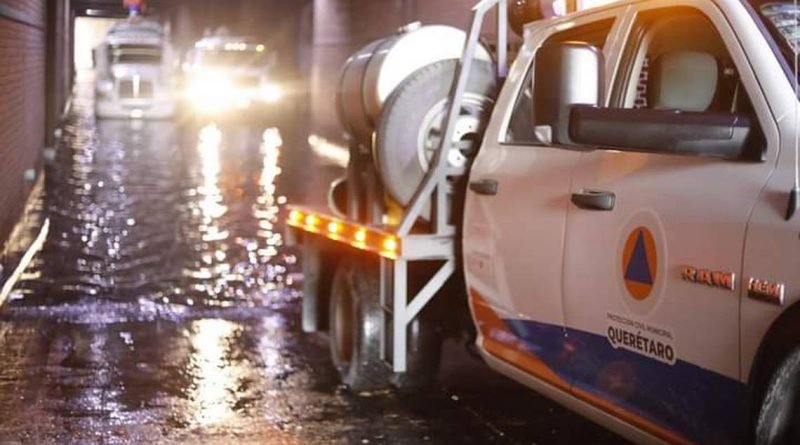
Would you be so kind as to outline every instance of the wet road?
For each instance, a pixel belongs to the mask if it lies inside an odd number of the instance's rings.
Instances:
[[[283,245],[279,216],[286,201],[314,201],[339,169],[310,151],[300,111],[277,126],[151,122],[94,122],[91,100],[79,98],[66,126],[62,145],[47,174],[46,197],[34,218],[50,221],[44,244],[3,306],[0,330],[0,444],[169,444],[173,443],[206,444],[420,444],[530,444],[621,443],[618,438],[491,372],[453,343],[447,347],[439,388],[423,395],[411,396],[388,392],[353,396],[336,384],[324,334],[306,335],[299,330],[299,260],[297,252]]]

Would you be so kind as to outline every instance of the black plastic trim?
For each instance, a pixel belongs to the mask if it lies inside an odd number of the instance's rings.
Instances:
[[[573,141],[586,145],[613,148],[630,151],[664,154],[706,156],[728,159],[741,159],[747,151],[752,125],[748,117],[741,114],[639,109],[605,108],[578,105],[572,107],[570,119],[570,135]]]

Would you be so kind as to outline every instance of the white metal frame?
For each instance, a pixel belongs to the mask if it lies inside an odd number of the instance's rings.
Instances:
[[[453,193],[453,185],[447,179],[467,174],[466,167],[455,168],[448,165],[447,152],[463,142],[452,141],[485,17],[492,8],[497,7],[497,43],[496,66],[498,79],[505,79],[508,71],[508,47],[507,0],[481,0],[473,7],[470,31],[457,67],[449,95],[449,106],[446,117],[444,137],[432,157],[429,168],[397,227],[389,228],[380,225],[385,212],[384,197],[369,155],[370,147],[355,145],[350,147],[350,160],[347,171],[347,189],[348,203],[347,218],[370,227],[395,238],[401,246],[397,255],[380,255],[380,300],[383,313],[381,328],[381,359],[389,363],[394,372],[401,373],[407,370],[407,328],[441,289],[456,270],[455,240],[456,228],[451,221],[451,210],[448,205]],[[303,315],[303,329],[311,333],[318,328],[318,288],[320,284],[320,247],[316,240],[306,239],[304,245],[306,282]],[[409,263],[414,261],[435,261],[441,263],[438,269],[413,297],[409,299],[408,271]],[[423,210],[431,208],[433,229],[426,233],[412,232]],[[307,230],[309,236],[319,236],[319,231]],[[301,224],[296,229],[305,230]]]
[[[497,53],[496,62],[498,78],[503,79],[507,76],[508,65],[507,0],[482,0],[473,7],[471,27],[462,56],[458,64],[451,90],[444,135],[441,144],[432,157],[429,169],[404,214],[396,233],[403,246],[401,257],[394,259],[380,257],[380,299],[384,312],[381,349],[382,358],[391,364],[394,372],[406,372],[407,331],[408,327],[453,274],[456,268],[455,247],[456,227],[449,221],[450,213],[448,199],[452,192],[448,178],[466,174],[466,170],[453,168],[447,164],[447,153],[452,147],[452,140],[482,28],[486,15],[492,8],[497,7]],[[415,260],[440,260],[445,261],[414,297],[409,300],[408,289],[408,263]],[[433,215],[433,233],[423,234],[411,233],[413,226],[430,202]]]

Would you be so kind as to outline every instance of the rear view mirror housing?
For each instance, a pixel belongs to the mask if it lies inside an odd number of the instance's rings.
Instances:
[[[573,145],[569,132],[571,106],[586,105],[599,106],[602,99],[603,80],[602,76],[604,63],[602,52],[596,47],[582,43],[567,42],[543,45],[536,53],[533,80],[533,124],[543,143],[552,143],[562,145]]]

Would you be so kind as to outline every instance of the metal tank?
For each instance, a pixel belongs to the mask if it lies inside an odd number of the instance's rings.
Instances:
[[[392,92],[410,75],[419,69],[442,60],[459,59],[463,52],[466,33],[458,28],[442,25],[433,25],[423,26],[417,22],[400,29],[395,35],[371,42],[351,56],[344,65],[337,94],[337,108],[341,122],[357,144],[369,147],[375,126],[385,102]],[[476,53],[476,59],[488,61],[492,60],[487,48],[480,46]]]

